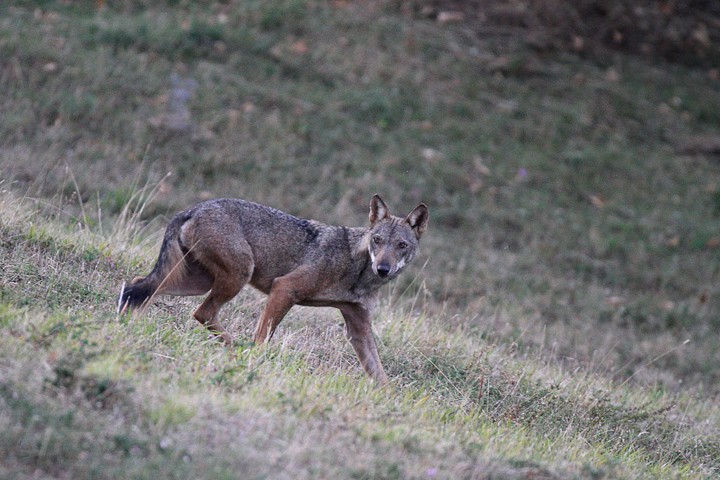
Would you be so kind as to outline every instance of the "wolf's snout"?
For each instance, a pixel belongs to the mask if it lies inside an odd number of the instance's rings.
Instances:
[[[391,270],[391,268],[389,264],[385,263],[380,263],[377,267],[377,274],[381,277],[385,278],[384,277],[388,276]]]

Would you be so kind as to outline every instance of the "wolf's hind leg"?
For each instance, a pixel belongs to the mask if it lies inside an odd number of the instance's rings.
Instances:
[[[160,283],[154,295],[165,294],[179,296],[187,296],[202,295],[208,292],[214,284],[214,278],[209,271],[201,265],[191,256],[187,256],[174,267]]]
[[[224,252],[226,261],[214,261],[214,256],[205,256],[203,266],[208,270],[214,279],[210,292],[203,302],[193,314],[194,318],[204,325],[212,332],[216,334],[229,346],[232,342],[232,338],[220,323],[218,317],[218,313],[222,306],[235,297],[244,286],[250,281],[254,268],[254,262],[248,246],[248,251],[229,252]]]
[[[221,276],[217,276],[208,296],[193,314],[194,318],[207,327],[211,332],[215,333],[229,346],[232,342],[232,338],[220,323],[218,317],[218,313],[222,306],[234,298],[251,278],[253,267],[251,262],[244,272],[229,272]]]

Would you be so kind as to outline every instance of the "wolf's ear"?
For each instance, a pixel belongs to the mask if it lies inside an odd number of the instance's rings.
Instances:
[[[388,208],[380,197],[379,195],[375,194],[372,198],[370,204],[369,220],[371,226],[384,219],[389,216],[389,212]]]
[[[429,216],[429,212],[427,207],[423,202],[412,211],[408,214],[405,220],[413,230],[418,240],[426,230]]]

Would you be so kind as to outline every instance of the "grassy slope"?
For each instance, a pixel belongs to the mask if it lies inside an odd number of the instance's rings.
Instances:
[[[618,56],[604,66],[562,54],[538,54],[507,37],[478,37],[463,25],[439,26],[380,5],[361,11],[291,2],[141,8],[130,4],[122,11],[48,5],[47,10],[2,6],[0,160],[5,186],[51,202],[52,208],[34,207],[80,229],[82,236],[42,219],[28,226],[27,205],[17,208],[6,193],[2,213],[2,342],[0,370],[2,473],[9,477],[41,471],[60,478],[117,475],[216,478],[242,471],[261,477],[463,477],[543,475],[561,477],[698,476],[717,472],[719,413],[712,401],[718,394],[718,250],[711,247],[718,230],[720,170],[711,158],[675,153],[683,138],[716,130],[719,92],[702,73]],[[245,196],[326,221],[362,223],[368,197],[377,190],[392,204],[409,208],[422,199],[431,205],[432,226],[423,250],[430,261],[414,284],[403,278],[375,322],[394,389],[380,393],[364,381],[331,312],[299,310],[291,315],[273,346],[226,353],[189,320],[193,301],[163,301],[144,318],[118,321],[110,313],[116,284],[146,268],[155,252],[134,242],[161,227],[134,219],[116,221],[140,184],[158,182],[169,171],[141,218],[147,219],[210,195]],[[263,300],[249,291],[225,313],[238,337],[246,339]],[[172,73],[191,90],[189,131],[173,131]]]
[[[334,315],[294,313],[280,338],[265,348],[239,347],[230,352],[218,346],[191,318],[192,301],[162,301],[144,317],[118,319],[111,313],[115,287],[130,264],[101,240],[44,223],[31,225],[5,204],[2,219],[2,284],[0,377],[2,474],[16,478],[36,478],[36,472],[56,478],[235,478],[331,478],[483,478],[489,474],[518,479],[530,474],[558,478],[677,477],[700,478],[718,469],[716,428],[720,413],[712,401],[613,384],[590,371],[563,372],[553,359],[519,353],[515,345],[492,343],[440,325],[444,318],[427,318],[407,300],[381,308],[376,328],[393,386],[385,390],[375,388],[361,373]],[[226,314],[236,320],[231,329],[248,337],[261,302],[249,291]]]

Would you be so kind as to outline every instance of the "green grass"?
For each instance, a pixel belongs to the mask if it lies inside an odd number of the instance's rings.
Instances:
[[[114,317],[114,289],[129,265],[120,254],[87,255],[97,249],[97,238],[74,235],[53,223],[41,230],[3,211],[4,239],[2,268],[8,281],[24,274],[22,292],[3,290],[0,324],[2,331],[0,396],[4,434],[0,438],[6,472],[22,479],[38,469],[48,476],[71,475],[75,478],[156,477],[231,478],[238,476],[311,478],[332,476],[344,478],[470,478],[481,473],[518,478],[543,471],[555,478],[681,477],[698,479],[718,469],[716,428],[720,414],[716,405],[697,397],[612,383],[599,372],[564,369],[561,358],[542,352],[522,353],[515,344],[491,342],[467,333],[462,326],[447,328],[445,314],[429,316],[406,299],[380,307],[376,329],[392,386],[381,390],[362,374],[333,313],[303,308],[287,320],[273,343],[262,347],[243,345],[227,351],[190,318],[192,300],[161,301],[143,317]],[[257,293],[247,292],[226,311],[231,329],[247,339],[259,306]],[[47,290],[33,289],[52,270],[58,280],[47,279]],[[78,293],[72,287],[76,278],[89,280]],[[24,273],[28,258],[34,258],[35,270]]]
[[[0,8],[0,282],[1,477],[103,477],[232,478],[242,471],[247,478],[522,478],[540,474],[556,478],[707,478],[717,473],[719,414],[713,401],[720,392],[718,257],[720,169],[713,154],[679,154],[687,138],[717,132],[720,91],[706,72],[617,54],[593,61],[562,52],[540,52],[504,35],[476,35],[465,24],[436,24],[387,1],[368,8],[292,0],[280,2],[111,2],[99,11],[95,2],[4,3]],[[294,309],[270,347],[251,348],[246,344],[264,301],[247,291],[222,315],[242,346],[230,353],[210,340],[190,316],[195,300],[161,299],[144,317],[116,319],[112,314],[118,284],[150,269],[167,217],[201,199],[222,196],[244,197],[329,223],[358,225],[367,221],[367,202],[378,192],[399,215],[423,200],[430,206],[430,227],[417,265],[389,291],[374,321],[392,388],[380,391],[365,380],[332,311]]]

